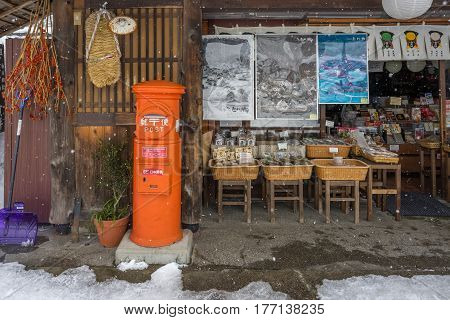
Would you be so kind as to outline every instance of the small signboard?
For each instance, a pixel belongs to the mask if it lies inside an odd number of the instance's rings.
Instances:
[[[163,159],[167,158],[167,147],[149,147],[147,146],[142,148],[142,156],[143,158],[152,159]]]

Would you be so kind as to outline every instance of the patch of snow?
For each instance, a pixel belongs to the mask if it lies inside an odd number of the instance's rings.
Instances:
[[[139,262],[136,262],[134,259],[128,262],[121,262],[117,267],[120,271],[125,272],[131,270],[143,270],[148,268],[148,264],[147,263],[143,261]]]
[[[324,280],[322,285],[318,287],[318,298],[326,300],[435,300],[450,299],[450,276],[446,275],[418,275],[408,278],[394,275],[385,277],[384,276],[368,275],[369,276],[353,277],[342,280]]]
[[[21,246],[24,247],[29,247],[34,245],[33,241],[30,239],[28,239],[28,240],[21,243]]]
[[[15,262],[13,263],[0,263],[0,299],[39,299],[60,300],[58,299],[87,300],[139,300],[143,299],[154,300],[159,299],[163,300],[182,299],[186,300],[203,299],[259,299],[263,300],[276,299],[289,299],[288,295],[273,290],[269,283],[261,282],[254,282],[235,292],[227,292],[214,289],[200,292],[182,291],[182,272],[176,263],[171,263],[160,268],[151,275],[151,279],[145,282],[136,284],[121,280],[113,279],[97,283],[95,273],[87,266],[67,270],[56,277],[42,270],[25,270],[25,266]]]

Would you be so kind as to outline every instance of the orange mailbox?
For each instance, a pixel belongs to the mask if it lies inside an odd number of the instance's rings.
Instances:
[[[171,244],[182,239],[181,224],[181,140],[179,132],[180,104],[181,95],[186,91],[183,86],[167,81],[158,81],[154,80],[137,84],[132,87],[136,97],[136,127],[134,143],[133,210],[133,225],[130,240],[139,245],[147,247],[157,247]]]

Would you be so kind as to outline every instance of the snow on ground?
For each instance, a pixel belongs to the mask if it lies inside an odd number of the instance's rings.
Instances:
[[[25,270],[25,266],[15,263],[0,263],[0,299],[66,299],[107,300],[114,299],[118,300],[161,299],[245,299],[288,299],[287,294],[273,291],[270,285],[264,282],[254,282],[235,292],[228,292],[216,290],[211,290],[200,292],[182,291],[182,273],[177,264],[173,263],[164,266],[157,270],[151,275],[151,279],[143,283],[133,284],[122,280],[112,279],[102,282],[97,282],[94,272],[87,266],[67,270],[56,277],[42,270]]]
[[[399,299],[404,300],[446,300],[450,299],[450,276],[430,275],[419,275],[408,278],[393,275],[388,277],[372,275],[367,276],[353,277],[342,280],[324,280],[323,285],[318,287],[318,295],[320,299],[329,300],[395,300]]]
[[[143,270],[148,268],[148,264],[147,263],[143,261],[139,262],[136,262],[134,259],[126,263],[125,261],[120,263],[117,267],[120,271],[125,272],[131,270]]]

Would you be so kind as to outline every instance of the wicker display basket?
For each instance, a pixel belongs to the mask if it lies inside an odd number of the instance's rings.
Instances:
[[[368,165],[361,161],[353,159],[344,159],[344,165],[335,165],[333,160],[327,159],[316,159],[312,161],[315,166],[316,173],[319,179],[323,180],[340,181],[365,181],[369,167]]]
[[[238,180],[253,180],[257,179],[259,172],[260,165],[259,161],[255,160],[255,164],[251,165],[226,166],[215,166],[212,158],[209,162],[209,166],[212,172],[214,180],[227,180],[231,181]]]
[[[419,140],[418,143],[421,147],[429,149],[439,149],[441,147],[441,143],[440,142],[432,141],[427,141]]]
[[[351,153],[355,156],[362,156],[363,154],[362,149],[357,145],[352,145],[351,149]]]
[[[304,165],[282,166],[268,166],[262,165],[264,175],[267,180],[290,180],[288,181],[297,180],[303,180],[310,179],[312,172],[313,165]]]
[[[378,156],[363,152],[362,156],[366,159],[376,163],[396,164],[398,164],[400,159],[398,158],[400,157],[388,157]]]
[[[335,156],[346,158],[349,156],[350,151],[352,147],[351,145],[307,145],[306,148],[306,154],[308,158],[315,159],[327,159],[332,158]],[[330,152],[330,148],[334,148],[338,150],[338,151],[339,152],[335,153]]]

